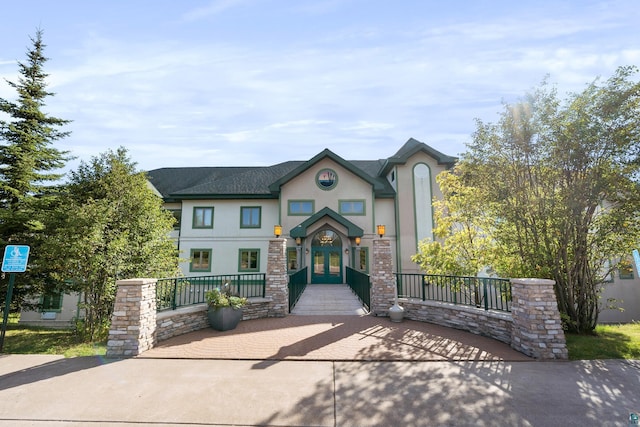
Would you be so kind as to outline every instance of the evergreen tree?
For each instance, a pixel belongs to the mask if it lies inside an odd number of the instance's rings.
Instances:
[[[0,248],[9,243],[31,245],[30,268],[38,265],[38,251],[36,247],[43,231],[43,218],[55,193],[56,181],[60,180],[62,174],[56,172],[69,160],[68,152],[59,150],[53,146],[54,142],[68,136],[69,132],[60,129],[70,121],[51,116],[44,112],[45,100],[54,94],[46,90],[48,77],[43,68],[48,59],[44,55],[43,31],[38,28],[35,38],[31,38],[32,46],[27,52],[27,62],[18,62],[20,76],[17,82],[6,81],[17,93],[17,99],[13,101],[0,98],[0,139]],[[17,286],[14,295],[14,307],[20,306],[29,293],[39,293],[42,288],[42,272],[28,271],[20,280],[21,284],[28,282],[29,288]],[[4,300],[5,294],[3,287],[7,284],[5,279],[0,287],[0,300]]]

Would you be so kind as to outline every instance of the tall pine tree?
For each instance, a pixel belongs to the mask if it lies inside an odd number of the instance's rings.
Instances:
[[[31,38],[33,46],[27,53],[27,63],[17,62],[21,76],[17,82],[7,81],[10,86],[16,90],[18,99],[14,102],[0,98],[0,111],[7,115],[9,120],[0,120],[0,205],[3,215],[0,225],[0,243],[11,242],[35,226],[31,212],[35,207],[33,202],[50,192],[52,184],[61,178],[62,174],[54,172],[64,166],[68,153],[51,146],[54,142],[70,134],[59,129],[70,121],[50,116],[42,111],[46,99],[55,94],[46,90],[47,84],[45,80],[49,75],[44,72],[43,67],[47,60],[43,52],[45,46],[42,39],[42,30],[38,29],[35,38]]]
[[[55,172],[61,169],[69,159],[68,152],[53,147],[54,142],[68,136],[69,132],[60,129],[70,121],[48,115],[43,110],[47,98],[53,96],[52,92],[47,91],[46,74],[43,68],[48,59],[44,55],[43,31],[38,28],[35,38],[31,38],[32,46],[27,52],[27,62],[18,62],[20,76],[17,82],[6,80],[9,86],[16,90],[17,96],[15,102],[0,98],[0,248],[3,249],[6,244],[26,244],[31,246],[30,269],[20,280],[21,284],[14,292],[14,307],[19,307],[29,294],[36,293],[43,289],[42,272],[33,271],[38,264],[38,243],[43,236],[43,218],[54,198],[56,182],[60,180],[63,174]],[[0,301],[4,300],[5,295],[6,279],[0,285]]]

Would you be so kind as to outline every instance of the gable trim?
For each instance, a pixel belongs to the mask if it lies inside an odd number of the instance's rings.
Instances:
[[[364,233],[363,229],[359,227],[341,215],[329,208],[325,207],[295,227],[290,232],[290,237],[294,239],[298,237],[303,238],[307,238],[307,229],[322,218],[326,216],[334,220],[347,229],[347,237],[362,237]]]
[[[373,187],[375,191],[380,191],[384,190],[382,185],[367,174],[349,162],[345,160],[328,149],[327,148],[308,161],[304,163],[287,174],[273,183],[269,185],[269,190],[274,194],[279,194],[281,187],[322,160],[328,158],[368,183]]]
[[[436,160],[439,165],[445,165],[448,169],[454,166],[458,159],[454,157],[446,155],[419,141],[411,137],[400,150],[392,157],[388,158],[382,170],[382,174],[385,175],[396,165],[403,165],[414,155],[419,152],[423,152],[435,160]]]

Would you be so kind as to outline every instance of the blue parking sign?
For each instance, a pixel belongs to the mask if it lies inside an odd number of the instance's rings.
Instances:
[[[25,245],[7,245],[5,248],[1,271],[10,273],[25,272],[26,270],[29,254],[30,247]]]

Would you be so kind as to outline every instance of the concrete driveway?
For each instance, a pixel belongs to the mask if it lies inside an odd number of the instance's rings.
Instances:
[[[525,362],[487,361],[465,362],[368,362],[151,359],[106,360],[96,357],[65,359],[48,356],[0,356],[0,426],[242,426],[606,426],[626,426],[629,412],[640,410],[640,365],[639,361]]]
[[[283,319],[264,319],[242,322],[235,331],[218,332],[207,329],[168,340],[137,358],[123,360],[86,357],[68,359],[42,355],[0,355],[0,426],[121,426],[315,426],[627,426],[630,412],[640,413],[640,362],[615,360],[564,362],[535,362],[498,341],[435,325],[408,321],[396,325],[385,318],[346,316],[289,316]]]

